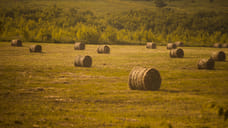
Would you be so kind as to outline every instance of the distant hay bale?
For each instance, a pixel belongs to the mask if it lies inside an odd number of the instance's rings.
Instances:
[[[222,51],[218,51],[220,52],[213,52],[211,56],[211,58],[215,61],[225,61],[226,59],[226,54]]]
[[[215,61],[211,58],[207,59],[202,59],[198,62],[197,67],[198,65],[198,69],[214,69]]]
[[[176,49],[171,49],[170,52],[170,57],[173,58],[183,58],[184,56],[184,51],[180,48]]]
[[[78,55],[80,56],[76,56],[74,64],[76,66],[87,67],[91,67],[92,63],[92,58],[89,56],[82,56]]]
[[[222,44],[222,48],[228,48],[228,43],[224,43],[226,44]]]
[[[156,43],[151,42],[147,42],[146,47],[146,48],[151,49],[156,49]]]
[[[15,39],[17,40],[12,40],[11,42],[11,46],[21,47],[22,45],[22,41],[20,40]]]
[[[97,53],[102,53],[109,54],[110,53],[110,49],[109,46],[105,45],[101,45],[103,46],[99,46],[97,49]]]
[[[178,46],[174,43],[168,43],[167,45],[167,49],[176,49],[177,47]]]
[[[176,42],[175,43],[178,48],[179,47],[183,47],[184,45],[184,43],[180,41]]]
[[[215,48],[222,48],[222,44],[218,43],[216,43],[212,46]]]
[[[84,50],[85,48],[85,43],[77,42],[75,42],[74,47],[75,50]]]
[[[129,84],[130,89],[134,90],[138,89],[136,90],[159,90],[160,88],[161,83],[161,79],[159,71],[155,70],[157,69],[151,68],[136,67],[134,68],[133,68],[129,75],[128,86]]]
[[[29,52],[42,52],[42,46],[40,45],[34,45],[30,46],[29,50],[31,51]]]

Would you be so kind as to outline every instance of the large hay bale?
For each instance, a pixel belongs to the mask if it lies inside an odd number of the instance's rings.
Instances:
[[[197,67],[198,65],[198,69],[214,69],[215,61],[211,58],[207,59],[202,59],[198,62]]]
[[[212,46],[215,48],[222,48],[222,44],[218,43],[216,43]]]
[[[146,47],[146,48],[151,49],[156,49],[156,43],[151,42],[147,42]]]
[[[11,46],[21,47],[22,45],[22,41],[20,40],[15,39],[17,40],[12,40],[11,42]]]
[[[92,63],[92,58],[89,56],[82,56],[78,55],[80,56],[76,56],[74,64],[76,66],[87,67],[91,67]]]
[[[42,46],[40,45],[34,45],[30,46],[29,50],[31,51],[29,52],[42,52]]]
[[[180,41],[179,41],[175,42],[175,43],[177,47],[183,47],[184,45],[184,43]]]
[[[129,75],[128,86],[129,84],[130,89],[136,90],[134,89],[141,90],[159,90],[160,88],[161,83],[161,79],[159,71],[157,71],[157,70],[153,68],[148,68],[137,67],[133,68]]]
[[[103,46],[99,46],[97,49],[97,53],[102,53],[109,54],[110,53],[110,49],[109,46],[105,45],[101,45]]]
[[[225,61],[226,59],[226,54],[222,51],[218,51],[220,52],[213,52],[211,56],[211,58],[215,61]]]
[[[180,48],[176,49],[171,49],[170,52],[170,57],[173,58],[183,58],[184,56],[184,51]]]
[[[222,48],[228,48],[228,43],[224,43],[226,44],[222,44]]]
[[[77,42],[75,42],[74,47],[75,50],[84,50],[85,48],[85,43]]]
[[[178,46],[174,43],[168,43],[167,45],[167,49],[176,49],[177,47]]]

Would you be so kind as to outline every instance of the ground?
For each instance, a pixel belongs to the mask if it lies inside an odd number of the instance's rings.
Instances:
[[[136,127],[187,128],[201,128],[199,127],[221,128],[228,127],[228,122],[224,113],[228,108],[228,62],[215,62],[215,70],[197,70],[197,62],[203,58],[209,58],[212,52],[221,50],[228,54],[228,49],[223,48],[189,47],[183,47],[184,53],[184,58],[169,58],[169,51],[165,46],[157,46],[157,49],[148,49],[143,45],[110,45],[111,50],[110,54],[96,54],[97,45],[86,45],[86,50],[74,50],[74,44],[58,44],[40,43],[43,49],[43,53],[29,53],[29,46],[34,44],[28,42],[23,43],[23,47],[11,47],[9,42],[0,42],[0,127],[8,128],[13,127],[79,127],[125,127],[132,128]],[[128,86],[128,76],[131,70],[134,66],[149,67],[155,68],[161,73],[162,82],[160,90],[156,91],[150,91],[130,90]],[[74,58],[78,55],[88,55],[92,57],[93,62],[92,67],[88,68],[82,67],[74,67]]]

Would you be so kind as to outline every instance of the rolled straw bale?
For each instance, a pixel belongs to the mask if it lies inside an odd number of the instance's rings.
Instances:
[[[184,45],[184,43],[180,41],[176,42],[175,43],[178,48],[179,47],[183,47]]]
[[[215,61],[211,58],[207,59],[202,59],[198,62],[197,67],[198,65],[198,69],[214,69]]]
[[[110,49],[109,46],[105,45],[101,45],[103,46],[99,46],[97,49],[97,53],[104,53],[109,54],[110,53]]]
[[[92,58],[89,56],[82,56],[78,55],[80,56],[76,56],[74,64],[76,66],[87,67],[91,67],[92,63]]]
[[[20,40],[15,39],[17,40],[12,40],[11,42],[11,46],[21,47],[22,45],[22,41]]]
[[[224,43],[226,44],[222,44],[222,48],[228,48],[228,43]]]
[[[85,43],[77,42],[75,42],[74,47],[75,50],[84,50],[85,48]]]
[[[222,48],[222,44],[218,43],[216,43],[212,46],[215,48]]]
[[[159,71],[155,70],[157,69],[151,68],[136,67],[132,69],[129,75],[128,86],[129,84],[130,89],[137,90],[135,89],[140,90],[159,90],[160,88],[161,83],[161,79]]]
[[[177,47],[178,46],[174,43],[168,43],[167,45],[167,49],[176,49]]]
[[[156,43],[151,42],[147,42],[146,47],[146,48],[151,49],[156,49]]]
[[[213,52],[211,56],[211,58],[215,61],[225,61],[226,59],[226,54],[222,51],[218,51],[220,52]]]
[[[171,49],[170,52],[170,57],[173,58],[183,58],[184,56],[184,51],[180,48],[176,49]]]
[[[40,45],[34,45],[30,46],[29,50],[31,51],[29,52],[42,52],[42,46]]]

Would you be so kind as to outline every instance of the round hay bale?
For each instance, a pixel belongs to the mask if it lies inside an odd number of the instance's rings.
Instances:
[[[226,43],[224,44],[222,44],[222,48],[228,48],[228,44]]]
[[[211,58],[215,61],[225,61],[226,59],[226,54],[222,51],[218,51],[220,52],[213,52],[211,56]]]
[[[178,48],[179,47],[183,47],[184,45],[184,43],[180,41],[176,42],[175,43]]]
[[[210,59],[202,59],[198,62],[197,67],[198,65],[198,69],[214,69],[215,61],[213,59],[209,58]]]
[[[174,43],[168,43],[167,45],[167,49],[176,49],[177,47],[178,46]]]
[[[176,49],[171,49],[170,52],[170,57],[173,58],[183,58],[184,56],[184,51],[180,48]]]
[[[157,71],[157,70],[153,68],[148,68],[137,67],[133,68],[129,75],[128,86],[129,84],[130,89],[134,90],[138,89],[136,90],[159,90],[160,88],[161,83],[161,79],[159,71]]]
[[[11,42],[11,46],[21,47],[22,45],[22,41],[17,39],[16,40],[12,40]]]
[[[101,53],[99,54],[103,53],[108,54],[110,53],[110,49],[109,46],[105,45],[101,45],[103,46],[99,46],[97,49],[97,53]]]
[[[146,47],[146,48],[151,49],[156,49],[156,43],[151,42],[147,42]]]
[[[87,67],[91,67],[92,63],[92,58],[89,56],[82,56],[78,55],[80,56],[76,56],[74,64],[76,66]]]
[[[74,47],[75,50],[84,50],[85,48],[85,43],[77,42],[75,42]]]
[[[31,51],[29,52],[42,52],[42,46],[40,45],[34,45],[30,46],[29,50]]]
[[[218,43],[216,43],[212,46],[215,48],[222,48],[222,44]]]

